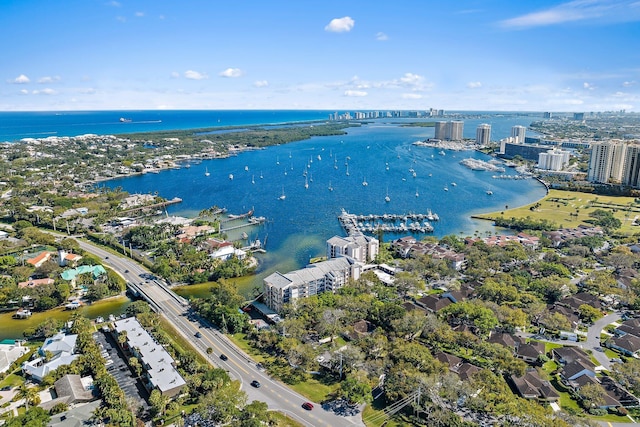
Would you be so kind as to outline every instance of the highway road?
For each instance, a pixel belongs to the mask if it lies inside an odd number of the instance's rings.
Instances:
[[[286,414],[307,426],[325,426],[329,427],[351,425],[364,426],[360,416],[344,417],[323,409],[319,403],[313,401],[314,409],[310,411],[303,409],[301,405],[309,400],[292,390],[257,367],[254,361],[237,347],[225,336],[205,321],[194,316],[190,316],[188,302],[171,291],[163,281],[151,279],[152,273],[131,259],[108,252],[101,248],[85,241],[78,240],[80,247],[102,259],[103,263],[118,272],[128,281],[135,284],[156,306],[159,312],[163,316],[213,365],[227,370],[231,377],[240,381],[242,389],[247,393],[249,402],[256,400],[266,402],[271,410],[277,410]],[[261,388],[255,388],[249,384],[254,380],[260,381]],[[224,353],[228,358],[225,362],[219,358]],[[212,348],[213,352],[210,356],[206,352],[207,348]],[[195,337],[197,332],[201,334],[200,338]]]

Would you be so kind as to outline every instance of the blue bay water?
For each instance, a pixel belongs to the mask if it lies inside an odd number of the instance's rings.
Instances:
[[[439,153],[436,149],[411,145],[415,141],[433,137],[433,128],[403,127],[397,123],[414,119],[387,119],[348,129],[346,135],[322,137],[240,154],[231,158],[201,161],[186,168],[114,180],[102,185],[119,186],[128,192],[157,193],[167,198],[180,197],[183,202],[168,209],[169,214],[195,216],[201,210],[214,205],[227,208],[231,213],[242,213],[255,208],[255,214],[268,218],[265,225],[245,230],[250,238],[267,239],[267,254],[260,256],[260,268],[252,285],[259,286],[263,277],[276,270],[284,272],[305,266],[311,258],[325,253],[325,241],[334,235],[344,235],[337,218],[342,208],[357,214],[426,212],[430,209],[441,217],[440,221],[432,223],[435,229],[433,235],[440,237],[450,234],[465,235],[494,230],[490,223],[470,219],[471,214],[501,210],[530,203],[543,197],[547,191],[537,180],[497,180],[492,178],[495,172],[473,171],[459,164],[460,160],[469,157],[490,160],[489,156],[473,151]],[[531,119],[527,117],[509,117],[492,121],[494,140],[508,136],[513,125],[528,125]],[[465,136],[475,134],[476,125],[487,120],[465,120]],[[308,166],[307,189],[303,172]],[[230,233],[230,238],[238,237],[240,231]],[[386,241],[400,235],[385,235]],[[417,171],[415,179],[409,169]],[[387,193],[392,201],[385,203]],[[285,200],[278,199],[284,191]]]

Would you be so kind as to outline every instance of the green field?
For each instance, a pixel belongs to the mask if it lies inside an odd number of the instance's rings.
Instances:
[[[640,231],[640,227],[631,225],[635,218],[640,218],[640,204],[635,204],[635,197],[607,196],[585,193],[551,189],[546,197],[535,203],[512,209],[473,216],[475,218],[491,220],[498,218],[524,218],[529,217],[535,220],[547,220],[553,222],[560,228],[566,227],[571,228],[585,223],[590,219],[589,214],[598,209],[609,211],[622,222],[621,233],[630,234]],[[535,205],[539,205],[533,210],[531,208]]]

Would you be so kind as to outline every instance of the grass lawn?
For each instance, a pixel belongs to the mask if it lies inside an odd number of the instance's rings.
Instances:
[[[553,375],[552,373],[557,370],[558,366],[556,362],[552,360],[549,360],[549,361],[543,364],[542,367],[543,372],[546,374],[546,379],[548,380],[552,379]]]
[[[194,353],[199,363],[208,364],[209,362],[193,347],[191,343],[187,340],[179,333],[175,329],[165,318],[159,316],[160,320],[159,325],[160,329],[164,331],[171,341],[171,345],[177,349],[182,352],[187,352]]]
[[[582,412],[582,408],[579,406],[578,402],[573,399],[567,388],[566,388],[559,382],[557,375],[549,381],[558,392],[560,396],[559,403],[562,409],[570,408],[576,411],[576,413]]]
[[[384,404],[380,404],[380,408],[377,408],[378,404],[374,401],[373,405],[366,405],[362,415],[362,419],[367,427],[380,427],[383,425],[386,427],[401,427],[406,424],[399,424],[391,420],[385,423],[388,417],[383,417]]]
[[[600,416],[589,416],[589,419],[599,422],[624,423],[631,423],[631,421],[628,417],[619,415],[611,414],[606,414],[608,415]]]
[[[13,373],[11,374],[10,374],[0,382],[0,387],[11,386],[13,387],[18,386],[25,382],[25,378],[19,375]]]
[[[603,347],[605,355],[610,359],[617,358],[621,358],[620,354],[608,348]]]
[[[623,223],[619,231],[627,234],[631,234],[639,230],[631,225],[636,215],[640,215],[640,207],[634,204],[634,197],[618,197],[551,189],[546,197],[539,201],[539,206],[535,211],[529,210],[535,203],[517,208],[473,216],[477,218],[490,220],[501,217],[510,218],[524,218],[529,217],[535,220],[547,220],[553,222],[559,227],[576,227],[590,219],[589,214],[598,209],[602,209],[613,213],[615,217]]]
[[[268,359],[272,359],[269,355],[264,353],[253,347],[250,344],[246,339],[246,334],[242,333],[237,333],[232,335],[227,335],[233,342],[236,345],[244,352],[250,355],[256,362],[263,363]]]
[[[545,342],[545,354],[549,354],[555,348],[559,348],[564,346],[561,344],[552,343],[548,342]]]
[[[333,394],[340,386],[339,382],[335,381],[328,383],[325,381],[321,381],[318,377],[314,376],[312,378],[306,381],[295,384],[288,384],[289,387],[314,402],[321,402],[327,399],[329,395]]]
[[[281,412],[273,411],[269,413],[276,421],[278,427],[303,427],[304,425],[296,421],[285,414]]]

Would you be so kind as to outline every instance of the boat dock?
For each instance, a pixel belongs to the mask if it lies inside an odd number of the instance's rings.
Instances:
[[[341,225],[349,235],[357,233],[375,233],[379,231],[395,233],[429,233],[434,231],[434,228],[429,221],[439,221],[439,216],[429,210],[427,213],[389,214],[380,214],[358,215],[349,213],[343,209],[338,218]]]
[[[258,217],[251,217],[247,219],[247,221],[237,225],[222,228],[222,224],[229,222],[230,220],[222,222],[221,223],[220,233],[224,233],[233,230],[242,228],[250,226],[259,225],[266,222],[266,218],[262,216]],[[240,219],[238,218],[232,218],[235,219]]]

